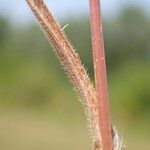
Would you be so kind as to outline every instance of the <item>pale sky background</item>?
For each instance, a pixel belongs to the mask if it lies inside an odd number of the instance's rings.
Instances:
[[[56,17],[61,18],[63,19],[65,16],[69,16],[76,15],[76,16],[88,13],[88,1],[90,0],[45,0],[48,5],[48,7],[52,10]],[[8,16],[11,19],[19,22],[31,20],[33,19],[33,17],[27,5],[25,0],[0,0],[0,14]],[[150,12],[150,0],[101,0],[102,12],[103,15],[107,15],[109,16],[117,14],[119,11],[123,6],[133,5],[140,7],[146,11],[146,12]]]

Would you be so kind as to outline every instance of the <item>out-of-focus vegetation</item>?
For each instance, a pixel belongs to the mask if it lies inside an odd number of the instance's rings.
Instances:
[[[73,150],[88,149],[88,141],[85,121],[82,108],[79,103],[70,83],[67,79],[46,39],[36,25],[32,23],[21,26],[12,26],[8,19],[1,16],[0,19],[0,106],[1,110],[0,121],[0,149],[6,150],[13,149],[17,150],[24,149],[34,150],[49,149],[60,149],[65,150],[69,149]],[[112,119],[121,129],[127,149],[146,150],[150,149],[149,141],[150,137],[150,121],[149,117],[150,113],[150,55],[150,43],[149,39],[150,31],[150,18],[139,9],[133,8],[125,8],[116,18],[104,18],[104,30],[109,86],[110,107],[112,114]],[[71,25],[64,29],[67,35],[80,55],[83,62],[93,80],[93,72],[91,48],[89,22],[88,17],[79,17],[78,19],[71,18],[67,18],[62,22],[62,26],[69,23]]]

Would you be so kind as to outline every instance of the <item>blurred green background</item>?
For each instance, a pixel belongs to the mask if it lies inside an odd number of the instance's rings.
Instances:
[[[5,15],[1,15],[0,18],[0,150],[50,150],[85,150],[90,149],[91,143],[86,126],[86,121],[83,110],[72,87],[54,54],[46,39],[35,22],[27,22],[23,24],[16,23],[9,19]],[[150,31],[150,19],[149,15],[145,13],[143,9],[132,7],[123,7],[118,14],[113,17],[103,17],[103,21],[107,66],[111,115],[113,124],[119,129],[120,135],[124,143],[125,149],[132,150],[149,150],[150,148],[150,85],[150,43],[149,39]],[[65,30],[66,34],[73,44],[80,56],[93,81],[93,72],[91,48],[89,21],[88,16],[82,15],[75,17],[64,17],[61,22],[62,27],[69,23],[69,26]]]

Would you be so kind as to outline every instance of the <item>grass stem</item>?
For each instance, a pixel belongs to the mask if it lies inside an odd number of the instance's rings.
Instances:
[[[112,150],[113,148],[111,131],[111,127],[109,117],[108,100],[107,81],[106,69],[105,56],[104,47],[103,36],[102,21],[100,13],[100,0],[90,0],[90,12],[91,32],[92,40],[93,54],[94,68],[95,78],[95,82],[98,108],[99,123],[99,127],[101,136],[101,142],[102,150]]]

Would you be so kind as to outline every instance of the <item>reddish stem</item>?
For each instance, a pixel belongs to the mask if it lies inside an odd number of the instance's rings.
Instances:
[[[100,5],[100,0],[90,0],[90,12],[91,30],[92,39],[93,55],[94,66],[95,80],[96,88],[98,105],[99,117],[99,125],[101,136],[101,140],[102,150],[112,150],[112,144],[111,127],[109,119],[108,98],[107,82],[106,67],[105,59],[104,44],[103,38],[102,23]]]

